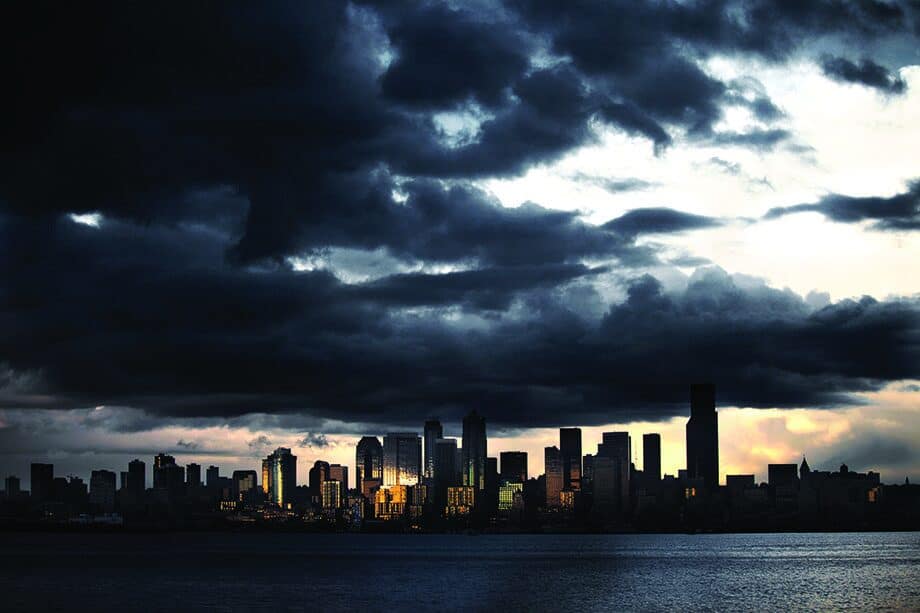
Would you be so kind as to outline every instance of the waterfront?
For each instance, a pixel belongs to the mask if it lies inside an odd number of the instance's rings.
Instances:
[[[896,533],[665,535],[435,535],[269,534],[229,533],[91,534],[5,533],[0,540],[0,590],[4,595],[4,610],[67,609],[79,601],[81,609],[110,610],[122,609],[167,610],[212,607],[222,610],[470,610],[702,610],[757,610],[920,609],[920,533]]]

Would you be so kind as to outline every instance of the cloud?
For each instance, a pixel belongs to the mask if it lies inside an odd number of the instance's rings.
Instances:
[[[907,231],[920,229],[920,180],[913,180],[906,191],[890,197],[871,196],[867,197],[857,197],[838,194],[830,194],[822,198],[817,202],[770,209],[765,215],[764,219],[772,219],[791,214],[802,212],[817,212],[836,222],[845,223],[856,223],[864,221],[872,221],[872,228],[884,231]]]
[[[720,220],[710,217],[692,214],[667,208],[660,207],[658,208],[650,208],[634,209],[619,217],[604,224],[603,227],[628,235],[634,235],[652,233],[673,233],[697,229],[709,228],[723,225]]]
[[[320,448],[320,449],[329,447],[330,443],[325,434],[319,433],[307,433],[297,444],[298,447],[315,448]]]
[[[838,81],[861,84],[891,94],[903,94],[906,89],[906,82],[898,76],[892,74],[884,67],[867,58],[863,58],[857,63],[842,57],[825,55],[821,60],[821,67],[825,75]]]

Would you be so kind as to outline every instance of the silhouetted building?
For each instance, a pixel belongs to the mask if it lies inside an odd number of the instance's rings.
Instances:
[[[258,478],[256,470],[237,470],[232,473],[231,479],[233,483],[233,487],[236,499],[250,501],[253,494],[258,488]]]
[[[210,465],[206,470],[206,484],[208,488],[215,489],[219,487],[220,475],[218,466]]]
[[[321,491],[322,507],[324,511],[333,511],[343,507],[344,499],[344,491],[343,484],[337,479],[328,479],[323,481]]]
[[[292,502],[296,486],[296,467],[297,459],[288,448],[279,447],[270,455],[266,458],[269,462],[269,488],[268,495],[269,501],[283,507]]]
[[[10,475],[4,480],[5,494],[8,499],[14,499],[19,497],[21,492],[20,481],[18,477]]]
[[[418,483],[421,475],[422,461],[422,452],[421,437],[414,433],[389,433],[384,436],[383,449],[383,487],[398,485],[412,486]]]
[[[153,473],[153,487],[156,489],[167,489],[168,480],[175,479],[176,472],[172,468],[177,466],[174,457],[167,454],[161,453],[154,456]],[[171,480],[168,484],[173,484]]]
[[[435,466],[436,452],[435,448],[437,440],[443,438],[443,427],[439,420],[427,420],[424,425],[424,477],[427,479],[435,479]]]
[[[498,508],[499,485],[498,459],[494,457],[487,457],[486,461],[485,482],[485,487],[482,492],[483,512],[489,516],[494,516]]]
[[[115,506],[116,484],[116,474],[108,470],[94,470],[91,474],[89,494],[89,501],[95,510],[104,513],[110,513],[114,512]]]
[[[564,481],[562,455],[559,449],[555,446],[545,448],[544,454],[546,493],[546,503],[547,507],[558,507],[562,504],[560,494],[563,488]]]
[[[308,476],[309,486],[313,496],[321,497],[322,493],[322,483],[330,478],[330,466],[328,462],[321,460],[317,460],[309,471]]]
[[[457,464],[457,440],[450,438],[440,438],[435,443],[435,465],[433,493],[433,500],[438,508],[442,509],[446,506],[447,488],[459,485],[458,478],[459,468]]]
[[[686,427],[687,470],[689,479],[701,479],[706,488],[715,489],[719,483],[718,415],[715,406],[715,386],[711,384],[693,384],[691,388],[691,415]]]
[[[33,502],[38,503],[48,502],[52,499],[54,492],[54,487],[53,464],[39,463],[32,463],[30,471],[31,489],[31,497]]]
[[[594,462],[595,456],[592,454],[584,454],[582,461],[582,490],[589,493],[593,491],[594,469]]]
[[[188,487],[193,488],[201,487],[201,466],[196,463],[191,463],[186,466],[186,483]]]
[[[129,494],[132,503],[136,503],[140,502],[146,489],[146,466],[144,462],[138,459],[133,459],[128,465],[126,489]]]
[[[594,462],[594,482],[595,504],[597,500],[600,477],[598,473],[598,459],[602,457],[613,460],[613,493],[602,491],[602,498],[612,494],[614,509],[620,513],[627,513],[630,507],[631,475],[631,438],[627,432],[608,432],[602,434],[602,443],[598,445],[598,450]],[[603,487],[607,488],[611,486],[609,473],[605,473]],[[609,472],[610,466],[605,463],[604,470]]]
[[[365,480],[375,481],[375,487],[379,487],[382,482],[383,474],[383,449],[378,437],[364,436],[359,441],[356,448],[356,487],[367,498],[373,500],[371,492],[365,485]]]
[[[794,464],[768,464],[768,484],[772,487],[796,487],[798,484],[798,477],[797,466]]]
[[[487,451],[487,440],[485,419],[474,410],[463,419],[462,455],[463,459],[462,465],[463,475],[462,481],[463,485],[471,486],[479,490],[485,489],[485,478]]]
[[[527,452],[519,451],[507,451],[500,454],[501,481],[509,483],[523,483],[527,481],[528,477],[528,457]]]
[[[660,434],[654,433],[643,434],[643,476],[647,483],[656,483],[661,480],[661,438]]]
[[[582,459],[582,433],[580,428],[560,428],[560,452],[562,459],[563,481],[563,490],[570,491],[579,491],[581,487]]]

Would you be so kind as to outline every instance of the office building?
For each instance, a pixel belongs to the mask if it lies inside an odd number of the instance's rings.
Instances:
[[[329,464],[329,479],[333,479],[340,482],[343,492],[343,496],[348,491],[349,481],[348,468],[346,465],[336,464]]]
[[[266,458],[269,465],[269,488],[268,497],[269,501],[283,508],[292,502],[296,486],[296,467],[297,459],[288,448],[280,447]]]
[[[523,493],[523,483],[519,482],[508,482],[500,486],[499,491],[499,499],[498,510],[501,512],[509,511],[514,507],[515,501],[515,496],[520,497]]]
[[[562,457],[560,450],[555,446],[550,447],[546,447],[544,455],[545,471],[546,503],[547,507],[559,507],[561,504],[561,493],[563,489],[564,478]]]
[[[167,454],[161,453],[154,456],[153,471],[153,487],[156,489],[166,489],[168,483],[173,484],[170,480],[175,478],[176,473],[171,469],[176,466],[175,458]]]
[[[233,484],[232,486],[238,500],[246,499],[248,501],[252,495],[258,488],[258,478],[256,470],[237,470],[233,472],[231,477]]]
[[[379,489],[375,495],[375,517],[384,521],[402,519],[407,509],[409,495],[408,486],[402,485],[395,485],[388,487]]]
[[[506,451],[499,454],[501,481],[505,483],[525,483],[528,478],[528,457],[527,452],[519,451]]]
[[[661,438],[660,434],[654,433],[643,434],[643,477],[647,484],[658,483],[661,479]]]
[[[437,507],[442,508],[446,505],[447,488],[459,485],[458,476],[457,453],[457,440],[450,438],[440,438],[435,443],[434,457],[435,461],[432,499]]]
[[[6,478],[4,482],[6,499],[14,499],[19,497],[21,492],[20,478],[11,475]]]
[[[196,463],[191,463],[186,466],[186,483],[188,487],[193,488],[201,487],[201,466]]]
[[[718,416],[715,407],[715,386],[711,384],[693,384],[691,388],[691,415],[686,427],[686,439],[687,471],[689,479],[699,479],[707,489],[717,488],[719,481]]]
[[[89,489],[89,502],[92,506],[94,511],[105,513],[110,513],[114,512],[115,506],[116,484],[116,476],[115,472],[107,470],[94,470],[91,474]]]
[[[562,458],[563,482],[563,491],[579,491],[581,483],[582,461],[582,433],[580,428],[560,428],[560,453]]]
[[[146,489],[146,463],[138,459],[133,459],[128,465],[126,488],[131,502],[136,503],[140,501]]]
[[[477,501],[478,490],[472,486],[454,486],[447,489],[447,497],[446,514],[450,516],[455,516],[468,515],[474,507]]]
[[[367,499],[372,499],[371,488],[365,485],[365,481],[371,481],[374,487],[379,487],[383,478],[383,448],[378,438],[373,436],[364,436],[359,441],[356,448],[356,487]]]
[[[31,491],[31,497],[34,502],[39,503],[50,501],[53,498],[54,488],[53,464],[41,463],[32,463],[30,469]]]
[[[443,427],[439,420],[427,420],[424,425],[424,477],[429,480],[433,480],[435,476],[436,450],[436,440],[443,438]]]
[[[324,511],[333,511],[343,507],[344,499],[344,490],[342,482],[336,479],[327,479],[322,482],[321,493],[322,507]]]
[[[313,496],[321,497],[322,483],[330,478],[329,471],[329,463],[322,460],[316,460],[308,473],[308,484]]]
[[[583,491],[591,492],[592,490],[594,475],[594,462],[595,456],[592,454],[584,454],[582,461],[582,487]]]
[[[422,450],[421,437],[414,433],[390,433],[384,436],[383,447],[383,487],[390,487],[396,485],[412,486],[418,483],[421,476],[422,460]]]
[[[219,467],[212,465],[206,469],[206,484],[208,488],[214,489],[218,488],[220,484],[220,480]]]
[[[463,485],[471,486],[478,490],[485,490],[485,481],[487,450],[487,440],[485,419],[474,410],[463,419],[462,450],[462,466],[463,474],[462,481]]]
[[[594,478],[595,498],[598,493],[598,483],[600,478],[598,474],[598,459],[602,457],[611,459],[613,463],[613,490],[614,506],[616,511],[622,513],[628,512],[630,505],[631,438],[627,432],[608,432],[602,434],[602,443],[598,445],[598,449],[594,462]],[[609,473],[604,473],[603,478],[603,488],[611,487]],[[604,471],[611,470],[610,465],[604,463]],[[604,491],[601,495],[606,496],[610,493]]]

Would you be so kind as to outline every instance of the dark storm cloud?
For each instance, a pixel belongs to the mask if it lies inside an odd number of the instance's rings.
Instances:
[[[914,180],[906,191],[891,197],[857,197],[835,194],[826,195],[817,202],[770,209],[764,217],[769,220],[786,215],[801,212],[817,212],[836,222],[845,223],[855,223],[872,220],[874,229],[888,231],[907,231],[920,229],[920,181]]]
[[[678,232],[718,222],[672,210],[637,210],[599,228],[575,214],[528,204],[506,209],[470,184],[473,179],[517,175],[597,139],[596,123],[648,139],[659,151],[687,133],[689,141],[766,148],[788,141],[780,111],[756,83],[723,82],[701,68],[713,53],[754,54],[771,62],[790,56],[804,38],[835,36],[865,41],[906,29],[907,8],[873,2],[528,3],[405,6],[317,1],[162,5],[137,3],[85,4],[4,3],[0,9],[1,67],[13,87],[0,103],[0,405],[7,407],[135,407],[142,415],[103,410],[86,418],[120,431],[181,419],[237,419],[258,412],[368,423],[413,423],[439,409],[446,418],[480,405],[499,424],[607,423],[616,416],[666,417],[684,409],[687,381],[716,380],[721,402],[760,406],[821,406],[852,401],[850,393],[916,374],[916,302],[839,302],[816,312],[798,297],[712,273],[694,278],[686,292],[668,293],[650,276],[633,281],[624,303],[610,304],[595,287],[613,284],[629,267],[657,265],[655,249],[634,243],[642,232]],[[317,257],[336,248],[385,253],[415,271],[348,285],[333,270],[293,271],[288,257]],[[883,226],[916,224],[916,192],[880,214],[863,199],[846,200]],[[745,134],[715,132],[725,106],[745,106],[764,126]],[[436,110],[464,125],[464,138],[451,141]],[[99,213],[99,228],[72,223],[67,213]],[[846,217],[837,201],[824,199],[821,212]]]
[[[673,233],[697,229],[709,228],[722,225],[721,221],[715,218],[693,214],[662,207],[657,208],[646,208],[633,210],[615,219],[605,223],[603,227],[628,235],[634,235],[650,233]]]
[[[857,63],[842,57],[824,56],[821,61],[822,71],[828,76],[838,81],[856,83],[877,89],[884,92],[895,94],[902,94],[906,89],[906,82],[898,76],[892,74],[884,67],[867,58],[863,58]]]

